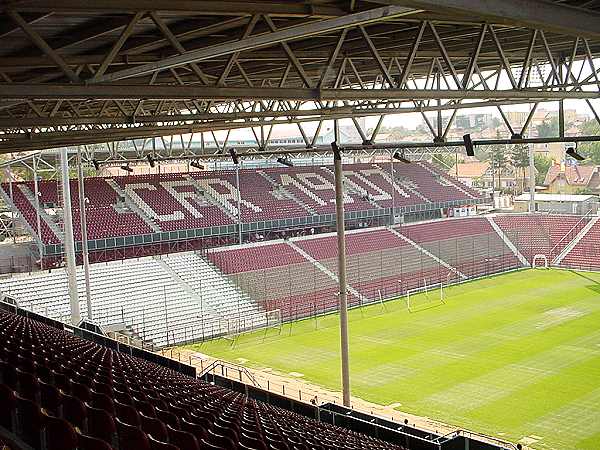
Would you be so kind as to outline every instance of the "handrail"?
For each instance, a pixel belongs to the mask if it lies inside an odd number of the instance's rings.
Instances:
[[[474,436],[477,437],[485,442],[486,440],[499,445],[503,446],[509,449],[516,450],[519,448],[512,443],[483,433],[460,429],[459,432],[462,435],[466,437]]]
[[[560,239],[550,251],[549,254],[550,258],[553,259],[552,256],[554,251],[567,237],[568,236],[577,228],[582,221],[592,215],[593,208],[589,208],[591,209],[584,215],[581,218],[564,236]]]
[[[201,378],[207,374],[212,373],[217,367],[226,368],[232,368],[246,375],[246,376],[252,383],[256,387],[263,388],[258,382],[251,372],[245,367],[240,365],[219,359],[215,360],[201,372],[197,376],[197,378]],[[222,372],[224,374],[223,369]]]

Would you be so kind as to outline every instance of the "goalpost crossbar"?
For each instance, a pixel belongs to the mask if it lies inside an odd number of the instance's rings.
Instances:
[[[411,313],[417,310],[422,306],[429,307],[445,303],[444,283],[425,284],[420,287],[407,290],[406,299],[407,308]],[[415,299],[418,294],[424,294],[424,302],[415,303]],[[435,294],[439,293],[439,295]]]
[[[541,267],[538,264],[540,260],[543,264],[543,268],[548,269],[549,265],[548,264],[548,260],[545,254],[535,254],[533,258],[532,263],[532,267],[535,268]]]

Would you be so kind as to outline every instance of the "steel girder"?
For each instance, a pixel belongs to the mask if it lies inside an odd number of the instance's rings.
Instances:
[[[451,124],[441,127],[441,111],[449,111],[454,118],[458,109],[525,103],[578,99],[597,116],[593,103],[599,96],[600,83],[595,59],[600,51],[600,40],[589,27],[598,21],[596,9],[580,10],[561,3],[530,1],[517,12],[501,1],[492,2],[485,14],[481,0],[444,0],[442,8],[435,9],[429,0],[388,0],[362,4],[358,10],[355,4],[290,2],[285,4],[197,1],[152,2],[101,0],[91,3],[72,0],[46,1],[17,1],[0,9],[0,148],[1,152],[250,127],[263,127],[281,123],[308,122],[414,112],[421,112],[436,141],[445,140]],[[564,25],[567,18],[578,18],[580,26],[574,29]],[[376,133],[367,137],[364,129],[358,132],[367,140],[376,140]],[[511,134],[515,134],[514,125],[506,124]],[[437,119],[426,116],[430,112],[438,113]]]

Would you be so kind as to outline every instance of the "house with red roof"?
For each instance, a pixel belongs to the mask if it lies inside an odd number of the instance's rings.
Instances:
[[[600,194],[600,166],[586,165],[575,165],[555,164],[549,168],[544,183],[547,187],[546,193],[576,194],[583,193],[596,194]]]

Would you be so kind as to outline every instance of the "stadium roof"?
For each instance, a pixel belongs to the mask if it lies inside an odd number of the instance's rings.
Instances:
[[[433,113],[476,107],[576,99],[598,98],[598,75],[594,59],[600,55],[600,2],[593,0],[544,1],[540,0],[428,0],[314,1],[110,0],[0,0],[0,153],[261,126],[277,123],[299,123],[406,112]],[[436,142],[445,140],[446,130],[432,118],[426,119]],[[507,124],[509,135],[520,135],[528,124]],[[364,142],[376,141],[377,129],[370,135],[360,130]],[[269,137],[260,137],[259,146],[265,146]],[[305,136],[308,146],[312,136]]]

